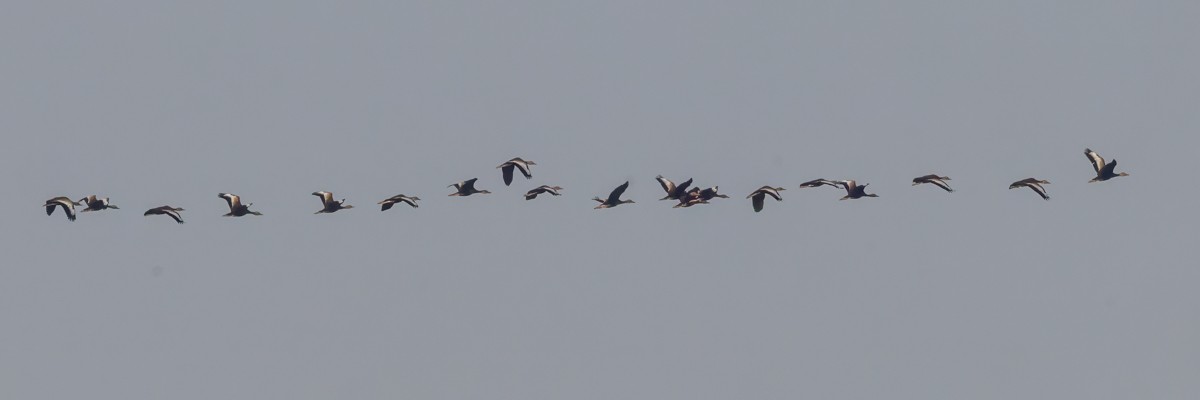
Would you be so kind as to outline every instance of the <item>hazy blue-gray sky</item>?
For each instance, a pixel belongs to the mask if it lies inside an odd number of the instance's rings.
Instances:
[[[0,171],[5,187],[0,222],[0,399],[793,399],[1191,399],[1200,394],[1200,304],[1195,201],[1191,157],[1199,141],[1200,3],[1177,1],[545,2],[104,2],[53,1],[10,3],[0,15]],[[735,198],[685,210],[671,209],[652,178],[658,174],[720,188]],[[73,224],[38,207],[46,198],[106,195],[123,209],[83,215]],[[857,179],[882,197],[840,203],[836,189],[796,189],[798,183],[817,177]],[[1085,146],[1115,159],[1133,176],[1093,185]],[[534,177],[504,188],[495,166],[516,155],[535,160]],[[764,184],[785,186],[784,200],[754,214],[744,195]],[[627,180],[635,204],[595,212],[591,200]],[[220,191],[238,193],[265,216],[226,219]],[[446,184],[473,177],[496,194],[449,199]],[[399,192],[422,197],[421,208],[379,212],[373,203]],[[358,208],[322,216],[314,190],[329,190]],[[909,185],[909,178],[933,172],[950,175],[957,193]],[[1049,202],[1006,184],[1030,176],[1051,180]],[[184,207],[185,226],[140,213],[163,203]],[[565,186],[564,196],[525,202],[519,194],[542,183]]]

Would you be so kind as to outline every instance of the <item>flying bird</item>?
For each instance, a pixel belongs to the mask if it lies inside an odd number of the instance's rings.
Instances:
[[[76,203],[71,201],[69,198],[61,196],[47,200],[44,205],[47,215],[52,215],[56,207],[62,208],[69,221],[76,221],[76,216],[75,207]]]
[[[455,187],[457,192],[447,195],[450,196],[469,196],[476,193],[489,194],[492,192],[485,190],[477,190],[474,185],[478,178],[473,178],[468,180],[450,185],[447,187]]]
[[[226,217],[240,217],[248,214],[250,215],[261,216],[263,213],[249,210],[249,206],[253,206],[253,203],[243,205],[240,200],[240,197],[236,195],[227,193],[219,193],[218,197],[226,200],[230,209],[229,213],[222,215]]]
[[[715,198],[728,198],[728,196],[723,194],[718,193],[718,187],[714,186],[709,188],[704,189],[694,188],[689,191],[686,197],[680,199],[680,203],[674,206],[673,208],[688,207],[699,204],[709,204],[709,201]]]
[[[558,196],[562,195],[558,191],[564,188],[557,186],[553,186],[543,185],[536,188],[529,190],[524,196],[526,200],[531,200],[535,198],[540,194],[548,193],[554,196]]]
[[[764,201],[766,196],[771,196],[777,201],[783,201],[779,192],[785,190],[783,187],[779,187],[763,186],[750,194],[746,197],[752,200],[752,204],[755,212],[760,212],[764,206]]]
[[[159,215],[166,215],[170,217],[180,224],[184,223],[179,212],[184,211],[184,208],[177,208],[167,205],[158,207],[152,208],[144,212],[144,216]]]
[[[532,178],[530,171],[530,166],[537,163],[517,157],[505,162],[496,168],[502,169],[503,180],[506,186],[510,185],[513,179],[514,168],[519,169],[526,179]]]
[[[598,197],[593,198],[593,200],[601,203],[593,209],[611,208],[627,203],[634,203],[634,200],[621,200],[620,197],[630,185],[628,181],[613,190],[609,195],[607,199],[602,199]]]
[[[418,207],[416,201],[421,200],[417,197],[413,196],[414,197],[407,196],[403,194],[399,194],[379,202],[381,206],[381,211],[385,211],[391,208],[394,204],[401,203],[407,204],[414,208]]]
[[[682,182],[678,185],[659,174],[655,179],[658,181],[666,193],[666,196],[659,200],[678,200],[685,196],[688,188],[691,184],[693,180],[690,178]]]
[[[1100,155],[1089,148],[1085,148],[1085,154],[1091,162],[1096,172],[1097,176],[1089,181],[1089,183],[1095,182],[1106,181],[1112,178],[1120,176],[1129,176],[1126,172],[1114,173],[1114,171],[1117,161],[1114,159],[1107,163],[1105,161]]]
[[[830,186],[839,188],[843,188],[845,187],[843,183],[845,181],[833,181],[825,179],[815,179],[810,181],[800,184],[799,188],[813,188],[823,186]]]
[[[110,208],[115,209],[120,209],[115,205],[111,204],[108,197],[98,199],[96,195],[90,195],[81,199],[76,204],[87,207],[80,212],[98,211]]]
[[[844,180],[840,182],[847,192],[847,195],[838,200],[856,199],[864,197],[879,197],[878,195],[865,193],[865,187],[870,184],[863,184],[862,186],[858,186],[854,180]]]
[[[931,174],[915,178],[912,181],[912,185],[915,186],[921,184],[932,184],[939,187],[948,192],[953,192],[954,190],[945,182],[951,179],[946,176],[940,176],[935,174]]]
[[[1040,185],[1049,184],[1051,182],[1044,180],[1039,180],[1035,178],[1027,178],[1011,183],[1008,189],[1012,189],[1022,187],[1027,187],[1033,190],[1045,200],[1049,200],[1050,198],[1047,194],[1045,188]]]
[[[328,213],[332,213],[339,210],[353,208],[353,206],[344,204],[345,202],[345,198],[340,201],[335,201],[331,192],[322,191],[312,192],[312,195],[320,197],[322,202],[323,208],[313,214]]]
[[[724,194],[718,193],[718,186],[708,188],[698,191],[698,197],[706,201],[711,200],[715,198],[728,198],[730,197]]]

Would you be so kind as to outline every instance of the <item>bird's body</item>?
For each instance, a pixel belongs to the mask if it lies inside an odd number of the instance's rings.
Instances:
[[[492,192],[485,190],[479,190],[474,187],[474,185],[478,178],[474,178],[447,186],[456,188],[456,192],[448,195],[449,196],[469,196],[476,193],[489,194]]]
[[[865,189],[868,184],[864,184],[860,186],[853,180],[844,180],[840,182],[847,192],[847,195],[838,200],[856,199],[864,197],[879,197],[878,195],[865,193]]]
[[[678,199],[678,203],[672,207],[675,208],[686,208],[700,204],[708,204],[707,200],[701,198],[700,193],[701,189],[697,187],[694,187]]]
[[[52,215],[56,207],[62,208],[69,221],[76,221],[76,216],[75,207],[76,203],[72,201],[67,197],[60,196],[47,200],[43,206],[45,208],[47,215]]]
[[[954,190],[945,182],[951,179],[947,176],[940,176],[935,174],[931,174],[915,178],[912,181],[914,186],[921,184],[932,184],[948,192],[953,192]]]
[[[340,201],[335,201],[331,192],[322,191],[312,192],[312,195],[320,197],[322,202],[323,208],[314,214],[327,213],[332,213],[339,210],[353,208],[353,206],[345,204],[345,198]]]
[[[1089,183],[1096,182],[1106,181],[1115,177],[1124,176],[1129,176],[1126,172],[1116,173],[1114,171],[1117,161],[1114,159],[1106,163],[1104,159],[1097,153],[1088,148],[1085,149],[1085,154],[1091,162],[1097,175],[1089,181]]]
[[[674,206],[673,208],[688,207],[699,204],[709,204],[709,201],[715,198],[728,198],[728,196],[723,194],[718,193],[718,187],[714,186],[706,189],[692,188],[687,194],[687,196],[680,198],[680,203]]]
[[[763,209],[765,197],[770,196],[777,201],[781,201],[782,198],[779,192],[785,190],[783,187],[778,187],[764,186],[747,195],[747,198],[752,199],[752,204],[755,212],[759,212]]]
[[[240,196],[228,193],[219,193],[218,197],[226,200],[230,209],[229,213],[222,215],[226,217],[240,217],[246,215],[262,216],[262,213],[249,210],[249,206],[253,206],[253,203],[246,204],[242,204],[240,200]]]
[[[80,212],[85,212],[98,211],[108,209],[120,209],[117,206],[111,203],[108,197],[99,198],[95,195],[90,195],[79,200],[76,204],[86,207]]]
[[[527,200],[531,200],[537,197],[538,195],[546,193],[550,194],[554,196],[559,196],[561,195],[558,191],[562,190],[562,187],[556,186],[543,185],[536,188],[530,190],[523,196]]]
[[[678,185],[659,174],[655,179],[658,181],[666,193],[666,196],[659,200],[679,200],[684,197],[687,193],[688,188],[691,184],[693,180],[690,178],[682,182]]]
[[[498,166],[497,168],[502,169],[502,174],[505,185],[509,186],[513,179],[514,173],[514,169],[519,169],[523,176],[527,179],[533,178],[530,172],[530,165],[536,165],[535,162],[516,157]]]
[[[1049,200],[1050,198],[1042,185],[1051,183],[1046,180],[1041,180],[1034,178],[1027,178],[1011,183],[1008,189],[1012,189],[1022,187],[1027,187],[1035,192],[1045,200]]]
[[[407,204],[414,208],[418,207],[416,201],[420,200],[419,198],[414,196],[410,197],[403,194],[399,194],[379,202],[381,206],[381,211],[385,211],[391,208],[394,204],[401,203]]]
[[[629,182],[628,181],[614,189],[606,199],[602,199],[598,197],[593,198],[593,200],[601,203],[593,209],[611,208],[627,203],[634,203],[634,200],[621,200],[620,197],[629,186]]]
[[[798,186],[801,188],[813,188],[823,186],[829,186],[839,188],[845,188],[843,181],[835,181],[824,179],[816,179],[803,183]]]
[[[180,224],[184,223],[179,212],[184,211],[184,208],[177,208],[167,205],[158,207],[152,208],[148,210],[144,213],[144,216],[159,215],[166,215],[170,217]]]

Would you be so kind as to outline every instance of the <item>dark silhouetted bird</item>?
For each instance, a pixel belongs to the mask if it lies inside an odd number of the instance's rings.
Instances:
[[[489,194],[492,192],[485,190],[477,190],[474,185],[478,178],[474,178],[447,186],[456,188],[456,192],[448,195],[449,196],[469,196],[476,193],[485,194]]]
[[[800,184],[799,188],[813,188],[823,186],[828,186],[840,188],[844,188],[844,184],[840,181],[833,181],[825,179],[816,179]]]
[[[765,196],[771,196],[777,201],[781,201],[782,199],[779,191],[786,190],[782,187],[763,186],[747,196],[747,198],[751,199],[754,211],[759,212],[763,209],[764,205]]]
[[[1107,163],[1105,161],[1100,155],[1089,148],[1085,150],[1085,154],[1091,162],[1097,175],[1096,177],[1091,179],[1088,183],[1105,181],[1118,176],[1129,176],[1126,172],[1114,173],[1114,171],[1117,161],[1114,159]]]
[[[659,174],[655,179],[658,181],[666,193],[666,196],[659,200],[678,200],[684,196],[687,192],[688,187],[690,186],[693,180],[690,178],[678,185]]]
[[[503,180],[506,186],[510,185],[513,179],[514,168],[519,170],[527,179],[533,178],[530,172],[530,165],[536,165],[535,162],[521,159],[523,158],[517,157],[505,162],[496,168],[502,169]]]
[[[634,200],[621,200],[620,197],[630,185],[628,181],[613,190],[609,195],[607,199],[602,199],[598,197],[593,198],[593,200],[601,203],[593,209],[611,208],[627,203],[634,203]]]
[[[864,197],[879,197],[878,195],[865,193],[865,187],[870,184],[863,184],[862,186],[858,186],[854,180],[844,180],[840,182],[847,191],[847,195],[838,200],[856,199]]]
[[[416,196],[411,197],[403,194],[399,194],[379,202],[381,206],[381,211],[385,211],[391,208],[394,204],[401,203],[407,204],[416,209],[419,205],[415,202],[421,200]]]
[[[177,208],[170,206],[165,205],[158,207],[152,208],[148,210],[144,213],[144,216],[159,215],[166,215],[170,217],[180,224],[184,223],[179,212],[184,211],[184,208]]]
[[[559,190],[561,190],[564,188],[557,186],[553,186],[543,185],[536,188],[529,190],[524,196],[526,200],[531,200],[535,198],[540,194],[548,193],[554,196],[560,196]]]
[[[76,221],[76,216],[75,207],[76,203],[71,201],[69,198],[61,196],[47,200],[43,206],[45,209],[47,215],[52,215],[56,207],[62,208],[69,221]]]
[[[950,180],[950,178],[946,176],[940,176],[935,174],[931,174],[915,178],[912,181],[914,186],[921,184],[932,184],[939,187],[948,192],[953,192],[954,190],[944,181]]]
[[[120,209],[117,206],[111,203],[108,197],[99,198],[95,195],[90,195],[81,199],[76,203],[87,208],[80,211],[83,212],[98,211],[111,208],[112,209]]]
[[[1045,188],[1040,185],[1049,184],[1051,182],[1044,180],[1039,180],[1035,178],[1027,178],[1011,183],[1008,189],[1012,189],[1022,187],[1027,187],[1034,191],[1045,200],[1049,200],[1050,198],[1047,194]]]
[[[335,201],[331,192],[322,191],[312,192],[312,195],[320,197],[322,202],[323,208],[313,214],[328,213],[332,213],[339,210],[353,208],[353,206],[345,204],[345,198],[340,201]]]
[[[223,216],[228,217],[240,217],[246,215],[252,215],[261,216],[263,213],[249,210],[249,206],[253,206],[253,203],[243,205],[240,200],[240,197],[236,195],[227,193],[219,193],[218,197],[225,199],[231,211]]]

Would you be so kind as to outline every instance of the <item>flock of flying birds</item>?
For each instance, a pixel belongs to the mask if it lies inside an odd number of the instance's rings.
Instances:
[[[729,198],[724,194],[718,193],[718,187],[705,188],[691,187],[692,178],[677,184],[659,174],[656,178],[667,195],[659,200],[676,200],[675,208],[707,204],[715,198]],[[76,219],[76,206],[84,207],[80,212],[88,212],[120,208],[110,202],[108,197],[101,198],[90,194],[76,202],[67,197],[56,197],[46,201],[44,205],[47,215],[52,215],[56,208],[61,208],[71,222]],[[815,179],[801,184],[799,188],[812,188],[827,186],[844,189],[847,193],[839,200],[858,199],[864,197],[880,197],[873,193],[866,193],[867,184],[858,185],[855,180],[839,180]],[[1085,155],[1091,162],[1097,175],[1088,182],[1097,182],[1128,174],[1115,172],[1116,160],[1106,161],[1098,154],[1090,149],[1085,149]],[[531,166],[537,163],[517,157],[499,165],[505,185],[511,185],[515,171],[519,170],[525,178],[532,179]],[[263,214],[249,209],[252,203],[243,204],[238,195],[220,192],[218,196],[226,201],[230,211],[222,216],[237,217]],[[786,189],[782,187],[764,186],[748,194],[755,212],[760,212],[764,207],[765,198],[769,196],[777,201],[783,200],[779,192]],[[620,198],[629,186],[628,181],[612,190],[607,198],[593,197],[598,204],[595,209],[610,208],[635,201]],[[323,207],[315,214],[330,213],[354,207],[345,203],[345,199],[335,200],[331,192],[319,191],[311,194],[320,198]],[[1027,178],[1009,184],[1009,189],[1028,187],[1046,200],[1050,198],[1043,186],[1051,182],[1035,178]],[[466,196],[492,193],[475,187],[477,177],[448,186],[456,189],[448,196]],[[951,178],[935,174],[914,177],[912,185],[931,184],[949,192],[954,191],[947,182]],[[381,211],[385,211],[402,202],[416,209],[418,197],[399,194],[379,202]],[[146,210],[144,216],[165,215],[182,224],[181,208],[165,205]],[[528,191],[524,196],[526,200],[532,200],[543,194],[558,196],[563,188],[558,186],[543,185]]]

